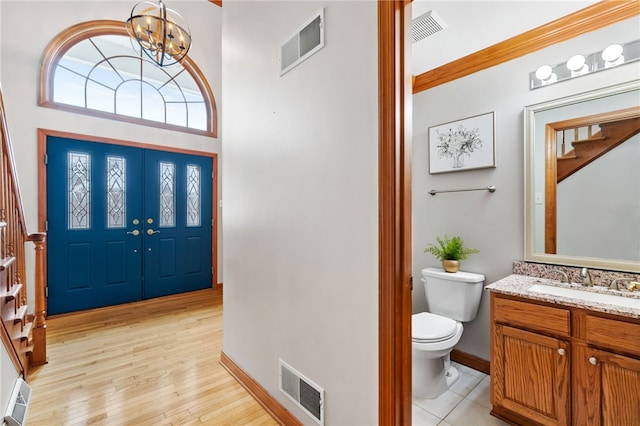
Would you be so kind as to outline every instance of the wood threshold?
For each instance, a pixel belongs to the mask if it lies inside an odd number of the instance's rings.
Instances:
[[[484,359],[468,353],[466,353],[455,349],[451,351],[450,360],[461,364],[488,375],[490,374],[490,361]]]
[[[256,400],[279,424],[289,426],[298,425],[302,426],[303,424],[281,404],[267,392],[268,391],[250,376],[228,356],[222,351],[220,358],[220,363]]]
[[[636,16],[640,14],[640,8],[637,1],[601,1],[578,11],[496,44],[416,76],[414,82],[413,90],[414,94],[452,81],[517,58],[521,57],[549,46]]]

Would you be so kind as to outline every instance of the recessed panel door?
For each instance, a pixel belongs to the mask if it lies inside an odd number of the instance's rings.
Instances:
[[[145,151],[145,199],[144,248],[145,252],[144,273],[144,297],[148,298],[212,287],[212,258],[211,254],[212,234],[212,158],[150,150]]]
[[[54,314],[107,306],[171,294],[212,287],[212,158],[48,136],[47,142],[47,200],[48,244],[47,251],[48,313]]]
[[[142,209],[142,172],[138,166],[142,161],[144,151],[140,149],[53,137],[49,137],[47,143],[47,218],[48,222],[47,255],[48,313],[55,314],[140,300],[142,296],[142,231],[141,227]]]

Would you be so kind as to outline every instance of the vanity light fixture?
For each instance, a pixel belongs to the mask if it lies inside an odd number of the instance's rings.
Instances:
[[[612,44],[600,51],[592,53],[588,55],[577,54],[572,56],[565,63],[561,63],[554,65],[542,65],[535,71],[529,73],[530,89],[535,89],[562,81],[601,71],[640,60],[640,39],[622,44]]]

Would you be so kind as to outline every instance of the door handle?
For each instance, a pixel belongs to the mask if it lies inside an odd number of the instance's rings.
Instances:
[[[158,230],[149,229],[146,231],[148,235],[151,235],[156,234],[161,232]]]
[[[126,233],[129,235],[138,236],[140,233],[140,231],[136,229],[137,230],[129,231]]]

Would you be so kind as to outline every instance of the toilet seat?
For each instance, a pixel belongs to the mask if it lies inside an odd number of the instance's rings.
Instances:
[[[439,315],[426,312],[416,314],[412,315],[412,341],[416,343],[435,343],[445,341],[455,336],[458,331],[458,323],[452,319]]]

